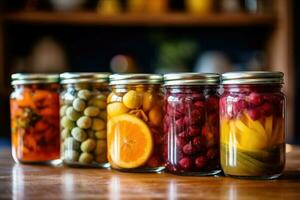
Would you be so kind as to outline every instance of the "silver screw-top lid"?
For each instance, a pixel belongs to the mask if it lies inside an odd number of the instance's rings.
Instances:
[[[17,85],[30,84],[49,83],[58,83],[59,81],[59,75],[57,74],[43,74],[37,73],[39,74],[29,73],[14,73],[16,74],[12,74],[11,76],[12,82],[11,80],[11,85]]]
[[[276,72],[268,71],[241,71],[237,72],[230,72],[222,74],[222,84],[283,84],[284,82],[284,73],[275,71]]]
[[[159,74],[114,74],[109,77],[110,81],[110,85],[129,84],[162,84],[163,80],[163,76]]]
[[[108,83],[110,73],[103,72],[105,73],[93,72],[80,73],[76,72],[72,73],[67,72],[69,73],[64,73],[60,74],[61,83],[64,84],[82,83],[84,82],[103,83]]]
[[[165,74],[164,77],[164,85],[168,86],[169,85],[218,85],[220,82],[220,75],[215,73],[172,73],[168,74]]]

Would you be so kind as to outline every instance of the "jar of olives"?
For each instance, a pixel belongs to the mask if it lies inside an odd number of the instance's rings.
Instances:
[[[10,97],[11,128],[12,144],[12,154],[15,161],[23,163],[43,163],[56,164],[56,161],[59,161],[60,149],[59,113],[59,75],[43,74],[12,74],[12,84],[14,89]]]
[[[162,76],[154,74],[116,74],[110,76],[110,84],[112,87],[112,91],[108,97],[107,102],[108,103],[107,107],[108,121],[107,125],[108,143],[108,159],[112,167],[112,168],[123,171],[132,172],[158,172],[164,170],[164,163],[162,155],[163,149],[162,118],[162,94],[161,90]]]
[[[109,73],[64,73],[60,75],[62,88],[60,103],[60,114],[61,136],[61,157],[64,163],[71,166],[109,167],[107,159],[107,143],[106,139],[107,135],[106,128],[106,123],[107,117],[106,106],[107,96],[109,92],[108,83]]]
[[[219,82],[219,75],[208,73],[176,73],[174,74],[168,74],[164,75],[164,87],[165,91],[164,102],[164,116],[163,120],[164,140],[164,157],[166,161],[166,167],[169,172],[182,175],[201,176],[218,174],[221,171],[219,157],[219,96],[218,92]]]
[[[280,176],[285,164],[285,133],[286,129],[285,114],[285,103],[286,105],[285,95],[280,91],[283,83],[283,73],[279,72],[257,71],[251,72],[236,72],[226,73],[222,75],[222,80],[224,91],[220,101],[221,141],[221,165],[223,170],[226,175],[230,176],[247,178],[270,179],[276,178]]]

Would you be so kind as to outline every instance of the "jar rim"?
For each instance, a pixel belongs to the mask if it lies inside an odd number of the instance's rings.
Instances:
[[[59,75],[57,74],[53,74],[35,73],[16,73],[11,75],[11,85],[17,85],[30,84],[49,83],[59,83]]]
[[[284,82],[284,74],[283,72],[275,71],[237,71],[235,72],[229,72],[222,74],[222,84],[283,84]]]
[[[110,73],[106,72],[66,72],[61,74],[60,73],[60,78],[61,84],[66,84],[81,83],[85,82],[102,83],[108,83]]]
[[[164,84],[165,86],[174,85],[218,85],[220,82],[220,75],[216,73],[170,73],[164,75]]]
[[[114,74],[109,76],[110,81],[110,85],[114,85],[123,84],[127,85],[128,84],[162,84],[163,80],[163,76],[160,74],[155,74],[137,73],[129,73],[127,74]]]

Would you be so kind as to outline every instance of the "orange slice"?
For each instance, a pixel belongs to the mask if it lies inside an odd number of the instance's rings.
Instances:
[[[120,167],[128,169],[132,168],[136,168],[141,166],[145,164],[151,155],[153,147],[153,142],[151,132],[147,125],[143,121],[137,117],[129,114],[121,114],[123,115],[116,116],[112,118],[108,121],[108,152],[113,162]]]

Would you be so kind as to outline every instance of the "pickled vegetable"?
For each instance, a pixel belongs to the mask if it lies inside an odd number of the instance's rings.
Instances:
[[[101,84],[87,83],[85,84],[79,83],[69,87],[69,89],[64,91],[61,96],[61,101],[62,103],[60,111],[62,128],[61,132],[62,144],[64,147],[63,159],[65,163],[73,165],[73,164],[77,164],[99,166],[104,166],[107,162],[107,149],[106,140],[107,136],[106,129],[106,106],[107,88]],[[66,101],[66,99],[71,99],[71,101]]]
[[[11,112],[11,122],[13,151],[14,157],[21,162],[42,162],[54,160],[59,158],[60,150],[59,118],[60,112],[65,114],[66,107],[59,109],[59,96],[58,92],[59,86],[58,84],[39,84],[35,85],[29,84],[24,86],[18,86],[14,93],[13,92],[10,100]],[[71,126],[65,117],[63,124],[68,127]],[[65,132],[63,137],[67,137],[70,132]]]

